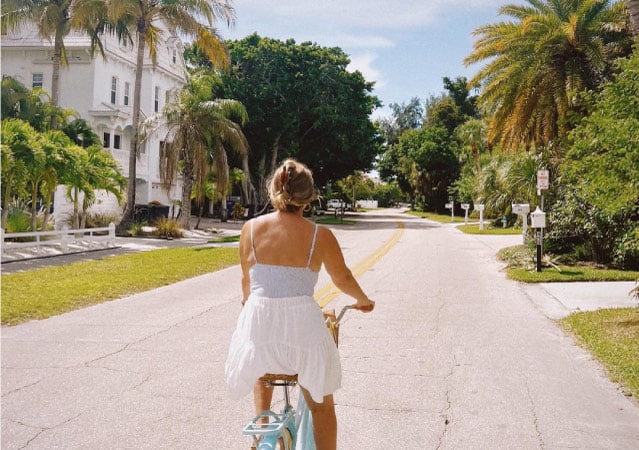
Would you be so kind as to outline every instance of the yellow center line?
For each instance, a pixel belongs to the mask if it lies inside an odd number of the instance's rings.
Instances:
[[[403,234],[404,226],[404,222],[397,222],[397,229],[390,239],[385,242],[372,253],[351,268],[351,271],[356,278],[358,278],[375,265],[382,257],[386,255],[395,244],[399,241]],[[319,306],[323,308],[336,298],[341,292],[333,283],[329,283],[317,291],[314,297]]]

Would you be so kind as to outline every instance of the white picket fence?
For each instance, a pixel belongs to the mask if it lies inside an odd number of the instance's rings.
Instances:
[[[53,231],[6,233],[0,229],[0,234],[2,245],[2,260],[5,261],[80,252],[89,250],[116,247],[115,224],[111,223],[108,227],[79,229],[65,229]],[[30,240],[23,242],[25,238]]]

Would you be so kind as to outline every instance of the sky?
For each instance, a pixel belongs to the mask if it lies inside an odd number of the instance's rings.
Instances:
[[[372,114],[374,118],[390,116],[390,103],[407,104],[414,96],[423,100],[444,93],[442,78],[446,76],[453,79],[459,76],[470,78],[479,70],[479,66],[464,67],[463,59],[473,51],[473,30],[483,25],[509,19],[498,14],[499,7],[509,3],[522,3],[516,0],[233,0],[232,4],[236,12],[236,23],[230,28],[219,26],[218,30],[224,39],[240,39],[255,32],[261,36],[284,40],[292,38],[298,43],[309,41],[325,47],[340,47],[350,58],[349,70],[359,70],[367,81],[375,82],[374,94],[382,101],[383,107]]]

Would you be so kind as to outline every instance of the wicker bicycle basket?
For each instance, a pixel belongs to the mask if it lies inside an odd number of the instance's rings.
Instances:
[[[323,312],[326,324],[328,329],[334,340],[338,347],[339,335],[339,323],[336,318],[335,309],[324,309]]]

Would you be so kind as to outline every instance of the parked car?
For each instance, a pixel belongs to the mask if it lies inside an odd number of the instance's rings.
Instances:
[[[337,209],[344,208],[344,202],[338,199],[329,199],[326,205],[327,209]]]

